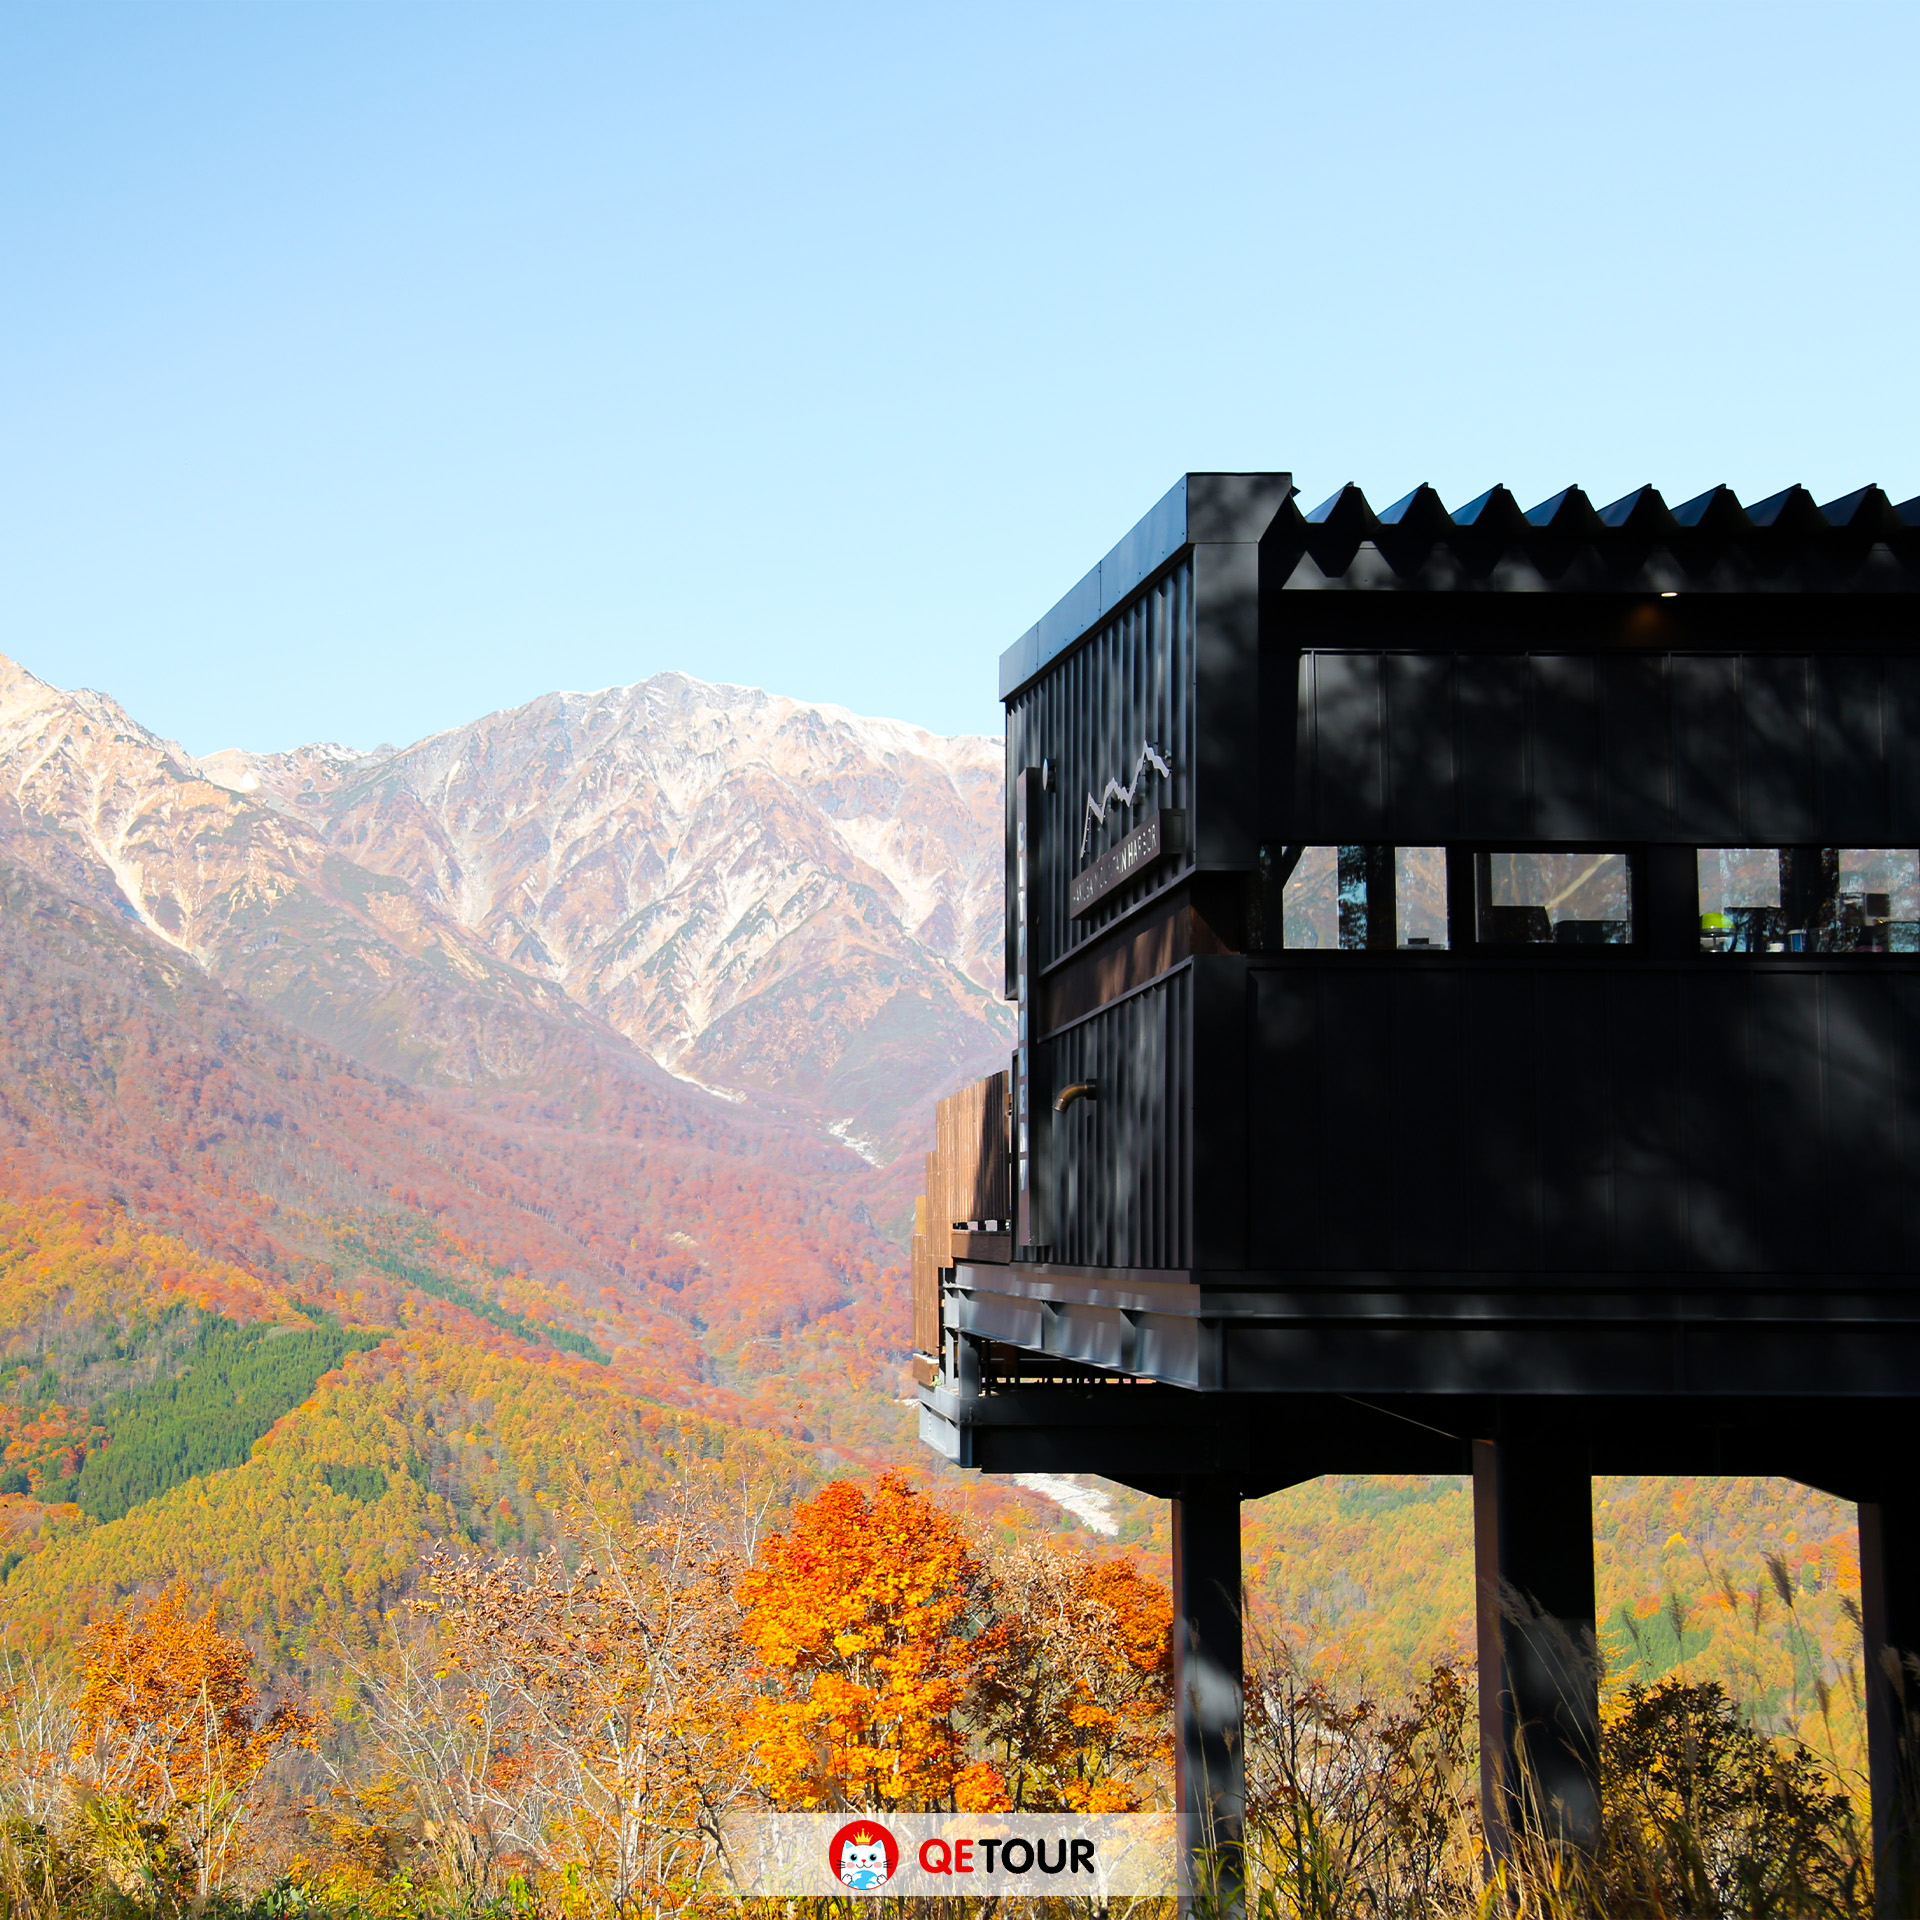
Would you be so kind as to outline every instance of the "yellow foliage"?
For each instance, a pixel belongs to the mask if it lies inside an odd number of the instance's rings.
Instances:
[[[754,1501],[785,1497],[812,1478],[806,1454],[796,1443],[637,1399],[590,1362],[555,1361],[474,1346],[453,1336],[414,1331],[354,1357],[273,1428],[244,1465],[188,1482],[112,1521],[53,1539],[14,1570],[7,1586],[9,1641],[45,1649],[71,1640],[73,1621],[101,1614],[156,1582],[183,1581],[222,1605],[240,1627],[263,1638],[276,1654],[305,1664],[316,1633],[368,1645],[411,1586],[418,1557],[431,1543],[453,1537],[521,1548],[551,1538],[563,1510],[577,1498],[632,1507],[683,1479],[722,1476],[740,1483]],[[511,1532],[500,1515],[502,1500],[522,1519]]]
[[[13,1356],[23,1351],[25,1331],[46,1318],[126,1320],[157,1313],[184,1301],[239,1319],[300,1319],[290,1299],[277,1287],[238,1267],[200,1255],[172,1236],[139,1227],[118,1210],[50,1199],[21,1202],[0,1199],[0,1355]]]

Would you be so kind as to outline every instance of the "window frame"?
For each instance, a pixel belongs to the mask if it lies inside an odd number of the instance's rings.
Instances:
[[[1911,947],[1884,946],[1822,947],[1813,940],[1798,950],[1790,946],[1793,931],[1818,934],[1817,915],[1804,912],[1812,899],[1803,880],[1796,885],[1783,873],[1782,892],[1798,891],[1799,899],[1782,903],[1783,936],[1789,943],[1780,949],[1744,947],[1711,951],[1703,946],[1705,913],[1699,882],[1701,857],[1717,852],[1742,852],[1815,857],[1819,868],[1825,868],[1824,855],[1834,855],[1831,891],[1823,885],[1818,907],[1837,904],[1844,897],[1839,888],[1839,855],[1843,852],[1914,853],[1920,879],[1920,847],[1845,848],[1817,843],[1780,842],[1738,847],[1723,842],[1701,843],[1692,846],[1693,910],[1690,950],[1699,961],[1719,967],[1729,963],[1775,967],[1785,963],[1845,964],[1862,960],[1878,965],[1896,959],[1920,960],[1920,941]],[[1792,928],[1791,920],[1797,912],[1810,922],[1806,928]],[[1895,921],[1890,917],[1881,926],[1920,926],[1920,922]]]
[[[1279,931],[1277,951],[1296,954],[1444,954],[1452,949],[1455,920],[1452,885],[1454,865],[1445,843],[1419,842],[1324,843],[1290,843],[1283,849],[1274,892]],[[1354,866],[1361,868],[1366,929],[1363,944],[1296,946],[1289,941],[1286,895],[1306,853],[1318,849],[1334,853],[1336,914],[1345,882]],[[1409,945],[1401,942],[1397,854],[1404,848],[1437,846],[1444,862],[1443,891],[1446,938],[1441,945]]]
[[[1456,949],[1465,946],[1478,955],[1537,956],[1547,953],[1564,954],[1648,955],[1650,945],[1647,918],[1647,863],[1644,845],[1629,842],[1555,841],[1514,839],[1449,845],[1450,935],[1464,916],[1470,938],[1466,942],[1454,941]],[[1490,861],[1497,855],[1619,855],[1626,863],[1629,937],[1620,942],[1505,941],[1483,938],[1481,913],[1487,902],[1482,886],[1490,890]],[[1464,867],[1458,885],[1454,884],[1455,873]]]
[[[1911,949],[1895,946],[1773,952],[1707,952],[1701,948],[1700,858],[1730,842],[1552,840],[1515,837],[1363,843],[1392,900],[1389,937],[1377,938],[1378,893],[1370,876],[1368,907],[1370,940],[1364,948],[1294,948],[1285,944],[1284,887],[1294,868],[1285,857],[1305,852],[1304,844],[1275,845],[1269,905],[1255,912],[1255,924],[1266,925],[1247,951],[1293,963],[1314,963],[1339,952],[1342,966],[1451,955],[1455,962],[1495,966],[1642,965],[1806,967],[1920,965],[1920,935]],[[1632,937],[1624,944],[1490,941],[1480,938],[1480,874],[1483,856],[1498,854],[1619,854],[1627,861]],[[1394,855],[1402,846],[1438,846],[1445,860],[1446,947],[1401,945]],[[1780,842],[1759,850],[1778,852],[1800,844]],[[1907,848],[1864,848],[1871,853],[1906,852]]]

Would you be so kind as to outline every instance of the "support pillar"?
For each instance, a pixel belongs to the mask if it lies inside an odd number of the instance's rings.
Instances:
[[[1600,1843],[1598,1659],[1596,1652],[1591,1473],[1585,1440],[1536,1430],[1472,1445],[1483,1817],[1488,1845],[1498,1857],[1510,1851],[1524,1823],[1533,1826],[1548,1847],[1592,1852]]]
[[[1237,1910],[1243,1894],[1245,1797],[1240,1493],[1237,1483],[1188,1482],[1172,1500],[1173,1668],[1176,1720],[1176,1796],[1184,1889],[1189,1901],[1196,1892],[1209,1891],[1218,1912]]]
[[[1920,1911],[1920,1485],[1882,1490],[1883,1498],[1858,1503],[1864,1666],[1877,1915],[1883,1920],[1909,1920]]]

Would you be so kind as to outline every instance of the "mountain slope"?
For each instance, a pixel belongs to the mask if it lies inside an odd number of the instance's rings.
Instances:
[[[181,1579],[221,1602],[281,1659],[308,1659],[315,1635],[368,1638],[412,1583],[419,1555],[436,1541],[489,1551],[535,1549],[550,1543],[569,1510],[584,1503],[629,1511],[689,1475],[712,1474],[759,1498],[783,1498],[818,1475],[810,1450],[792,1441],[637,1397],[592,1363],[487,1348],[450,1335],[414,1330],[368,1340],[269,1428],[240,1463],[187,1477],[97,1523],[74,1506],[39,1504],[37,1536],[22,1529],[9,1556],[0,1512],[8,1643],[49,1648],[69,1639],[74,1621],[101,1616],[128,1595]],[[115,1434],[90,1459],[108,1465],[129,1437]]]
[[[1009,1047],[1010,1019],[1001,1001],[1000,747],[668,673],[631,687],[550,696],[383,756],[316,747],[277,757],[222,753],[201,763],[209,776],[274,804],[357,866],[404,882],[425,911],[458,922],[495,958],[563,989],[676,1073],[898,1148],[923,1131],[927,1102],[959,1080],[992,1067]]]
[[[498,959],[455,922],[391,877],[356,866],[288,812],[214,784],[179,747],[147,732],[102,693],[62,693],[0,656],[0,852],[71,897],[139,925],[260,1005],[371,1064],[415,1078],[467,1083],[551,1078],[556,1050],[615,1037],[556,988]]]
[[[376,1257],[360,1271],[307,1268],[298,1288],[211,1259],[102,1201],[0,1202],[0,1651],[69,1646],[77,1624],[176,1579],[222,1604],[266,1645],[277,1666],[330,1666],[341,1640],[367,1646],[411,1590],[426,1547],[527,1554],[551,1545],[575,1516],[629,1516],[673,1486],[704,1480],[738,1509],[743,1527],[770,1523],[845,1458],[833,1448],[750,1416],[769,1411],[717,1387],[672,1403],[637,1390],[626,1355],[605,1361],[560,1348],[544,1321],[522,1337],[439,1297],[433,1272]],[[1017,1505],[1003,1490],[976,1486],[962,1492],[978,1523]],[[915,1457],[903,1422],[887,1449],[896,1462]],[[846,1369],[837,1383],[842,1399],[860,1399],[861,1381]],[[348,1326],[310,1296],[327,1285]]]
[[[23,1199],[56,1193],[124,1209],[200,1250],[361,1321],[400,1314],[490,1331],[484,1308],[576,1331],[614,1355],[620,1376],[637,1390],[832,1433],[886,1411],[906,1333],[903,1283],[862,1204],[873,1177],[852,1154],[674,1083],[627,1050],[580,1044],[549,1091],[410,1086],[316,1042],[222,987],[136,925],[56,894],[34,876],[0,865],[0,1191]]]

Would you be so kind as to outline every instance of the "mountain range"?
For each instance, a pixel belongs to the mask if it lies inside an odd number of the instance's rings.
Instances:
[[[1011,1023],[999,996],[999,746],[670,674],[593,694],[556,694],[392,752],[319,745],[267,756],[227,750],[199,761],[143,728],[103,693],[63,693],[0,659],[0,850],[72,896],[128,918],[290,1025],[412,1080],[462,1084],[540,1080],[553,1046],[618,1039],[669,1073],[733,1101],[788,1115],[885,1161],[917,1140],[930,1099],[1005,1055]]]
[[[460,926],[493,957],[591,1010],[668,1070],[737,1098],[814,1118],[842,1137],[895,1151],[921,1131],[928,1097],[1007,1052],[1011,1024],[1001,1001],[1001,748],[985,738],[945,738],[897,723],[665,673],[633,687],[547,697],[391,754],[359,756],[325,748],[267,757],[220,754],[201,764],[208,777],[267,802],[358,867],[404,883],[413,901]]]
[[[530,1540],[583,1488],[672,1478],[679,1449],[758,1462],[783,1486],[843,1461],[912,1459],[901,1232],[933,1097],[1005,1056],[1008,1020],[994,992],[999,789],[996,747],[673,675],[594,695],[556,695],[403,750],[188,755],[98,692],[65,692],[0,659],[0,1556],[16,1618],[49,1637],[143,1583],[177,1575],[240,1596],[270,1534],[272,1566],[327,1559],[293,1536],[324,1508],[375,1612],[403,1590],[414,1551],[450,1530],[491,1541],[516,1503]],[[327,1407],[365,1443],[316,1493],[305,1435]],[[604,1455],[562,1446],[571,1407],[597,1407],[629,1441]],[[313,1615],[317,1592],[277,1572],[280,1634]],[[224,1386],[263,1336],[273,1390]],[[540,1417],[514,1430],[506,1408],[537,1401]]]
[[[400,1207],[428,1239],[451,1229],[515,1277],[512,1286],[657,1387],[683,1394],[779,1364],[790,1374],[852,1314],[867,1370],[901,1356],[895,1240],[933,1098],[1005,1057],[1009,1018],[990,986],[998,962],[998,747],[674,674],[592,695],[556,694],[400,750],[193,755],[144,728],[105,693],[60,691],[0,657],[0,941],[10,950],[0,1136],[21,1199],[56,1190],[108,1197],[224,1259],[337,1265],[334,1223]],[[844,1392],[811,1408],[825,1428],[848,1420]],[[849,1274],[877,1276],[856,1299]]]

